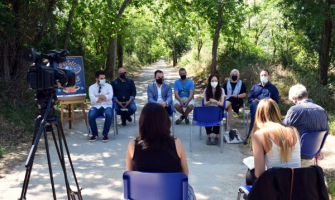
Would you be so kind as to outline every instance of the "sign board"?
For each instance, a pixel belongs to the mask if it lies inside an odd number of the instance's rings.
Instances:
[[[61,63],[55,63],[55,67],[57,68],[70,70],[74,71],[75,75],[75,85],[72,87],[65,88],[56,90],[57,97],[65,98],[70,97],[86,96],[85,78],[84,71],[83,58],[80,56],[68,56],[65,62]]]

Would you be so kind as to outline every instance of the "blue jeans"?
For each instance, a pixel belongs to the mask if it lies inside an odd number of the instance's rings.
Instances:
[[[253,129],[255,114],[257,109],[258,103],[253,102],[253,104],[252,102],[249,106],[250,110],[251,118],[249,129],[249,130],[248,134],[250,135],[252,129]]]
[[[95,107],[91,107],[90,111],[89,109],[88,118],[90,127],[92,131],[92,135],[94,136],[98,136],[98,131],[97,127],[96,118],[99,116],[103,116],[105,117],[105,121],[102,135],[107,136],[109,132],[112,121],[112,116],[113,111],[111,107],[109,107],[105,108],[101,107],[98,109]]]
[[[134,114],[137,109],[136,105],[134,101],[132,101],[128,106],[128,108],[127,106],[128,111],[121,111],[119,105],[115,103],[115,109],[118,115],[121,115],[123,119],[126,119]]]

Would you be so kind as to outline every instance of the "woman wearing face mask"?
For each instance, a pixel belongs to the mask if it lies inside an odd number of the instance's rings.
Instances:
[[[227,108],[228,114],[228,128],[229,132],[231,129],[231,125],[232,111],[233,111],[238,114],[239,113],[239,109],[243,104],[243,100],[246,96],[246,88],[243,82],[239,79],[240,75],[239,71],[237,69],[233,69],[230,73],[230,79],[224,84],[223,88],[227,95],[226,110]]]
[[[223,106],[225,94],[224,89],[220,87],[219,81],[219,77],[216,75],[211,75],[208,79],[208,83],[206,88],[203,93],[204,101],[205,106]],[[211,127],[205,127],[206,129],[207,137],[206,144],[209,145],[218,145],[219,143],[219,132],[220,126],[215,126]],[[216,136],[213,142],[211,140],[210,134],[212,133],[216,134]]]

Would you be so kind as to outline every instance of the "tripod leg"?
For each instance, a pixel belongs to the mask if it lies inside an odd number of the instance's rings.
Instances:
[[[20,196],[19,200],[23,200],[26,199],[26,194],[27,192],[30,179],[31,172],[33,167],[33,163],[31,166],[32,167],[27,168],[22,188],[21,197]],[[34,142],[39,129],[40,124],[41,126],[42,117],[40,116],[35,119],[35,128],[33,137],[32,142],[32,146]],[[34,160],[34,155],[33,158]]]
[[[45,145],[47,156],[48,165],[49,169],[49,173],[51,182],[52,189],[54,200],[58,199],[56,197],[56,195],[54,185],[53,175],[52,171],[52,167],[51,162],[49,149],[48,142],[47,133],[45,129],[44,128],[44,133]],[[52,125],[48,125],[46,126],[50,126]]]
[[[58,118],[57,117],[57,122],[56,124],[57,130],[60,135],[59,134],[59,138],[62,138],[64,143],[65,148],[69,161],[69,163],[71,167],[72,172],[75,182],[77,188],[77,192],[76,193],[78,196],[79,200],[82,200],[81,192],[81,188],[80,190],[79,186],[75,172],[70,155],[68,147],[65,136],[62,126]],[[65,165],[64,166],[65,168]]]

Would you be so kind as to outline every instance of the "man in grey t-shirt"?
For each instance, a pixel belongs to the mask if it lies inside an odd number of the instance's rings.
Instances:
[[[289,91],[289,98],[295,105],[289,109],[283,122],[288,125],[295,127],[299,132],[300,136],[306,132],[329,131],[328,116],[325,110],[320,106],[316,104],[310,99],[308,99],[308,94],[306,89],[302,84],[298,84],[291,87]]]

